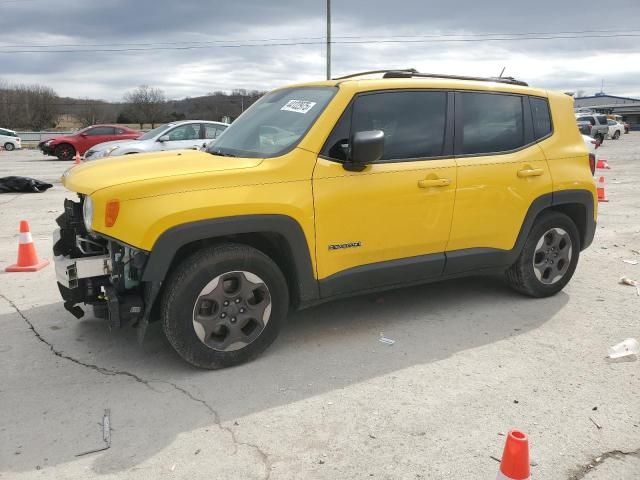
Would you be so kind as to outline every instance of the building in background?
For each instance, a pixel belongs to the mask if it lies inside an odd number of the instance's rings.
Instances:
[[[601,93],[592,96],[588,96],[576,98],[574,104],[574,108],[589,108],[600,113],[622,115],[624,121],[630,124],[632,130],[640,130],[640,99],[610,95]]]

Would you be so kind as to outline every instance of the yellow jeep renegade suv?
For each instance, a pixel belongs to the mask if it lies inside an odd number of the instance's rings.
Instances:
[[[113,326],[134,323],[142,334],[150,321],[159,319],[171,344],[185,360],[199,367],[218,368],[246,362],[273,343],[290,309],[298,309],[341,296],[485,272],[505,272],[507,282],[519,292],[540,298],[559,292],[572,277],[581,251],[591,244],[595,232],[597,205],[593,175],[594,165],[575,126],[572,97],[526,86],[523,82],[504,78],[488,79],[421,74],[411,69],[353,76],[278,89],[266,95],[239,117],[207,151],[175,151],[99,160],[70,168],[63,177],[64,186],[77,193],[80,201],[67,200],[54,243],[58,284],[67,309],[78,318],[84,314],[80,304],[92,305],[96,316],[107,318]]]

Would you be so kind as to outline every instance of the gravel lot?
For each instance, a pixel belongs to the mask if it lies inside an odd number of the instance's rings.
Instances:
[[[530,434],[533,479],[640,479],[640,362],[634,357],[615,362],[605,359],[607,348],[627,337],[640,338],[640,298],[633,287],[617,284],[622,274],[640,280],[640,265],[624,264],[623,259],[640,259],[640,133],[634,132],[617,141],[607,141],[599,152],[613,168],[604,172],[610,203],[602,204],[595,242],[582,256],[575,277],[565,290],[553,298],[534,300],[510,292],[499,278],[470,278],[340,301],[298,313],[274,345],[252,364],[216,372],[193,370],[174,353],[157,325],[151,326],[144,344],[138,347],[133,329],[110,332],[106,324],[90,317],[77,321],[62,308],[52,265],[37,273],[0,275],[0,478],[115,479],[131,478],[248,479],[340,479],[495,478],[504,440],[503,433],[514,426]],[[0,194],[0,269],[15,261],[19,219],[28,219],[40,256],[51,258],[50,234],[66,193],[57,180],[69,164],[45,158],[33,151],[0,152],[0,175],[26,175],[57,184],[45,194]],[[112,446],[107,451],[76,457],[78,453],[103,447],[101,422],[105,408],[110,410]],[[377,341],[381,332],[397,342],[390,347]]]

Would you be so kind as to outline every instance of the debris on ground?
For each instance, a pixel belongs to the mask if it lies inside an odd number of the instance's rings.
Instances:
[[[384,344],[391,345],[395,344],[395,340],[385,337],[383,333],[381,332],[380,334],[379,341]]]
[[[634,338],[628,338],[623,341],[609,348],[608,357],[613,359],[627,356],[632,355],[638,355],[640,352],[640,345],[638,341]]]
[[[590,421],[596,426],[598,430],[602,429],[602,426],[597,423],[592,417],[589,417]]]
[[[489,457],[499,463],[501,463],[501,459],[498,458],[492,455],[489,456]]]
[[[111,437],[110,414],[110,410],[106,409],[103,416],[102,426],[103,432],[103,441],[107,444],[103,447],[79,453],[74,456],[78,457],[107,450],[111,447]]]
[[[52,187],[54,185],[28,177],[12,176],[0,178],[0,193],[41,193]]]
[[[624,276],[620,278],[619,283],[625,285],[633,286],[636,287],[636,291],[639,297],[640,295],[640,287],[638,281],[637,281],[625,276]]]
[[[623,262],[632,265],[638,265],[639,262],[637,260],[623,259]]]

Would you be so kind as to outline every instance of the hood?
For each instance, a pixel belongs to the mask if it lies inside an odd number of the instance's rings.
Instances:
[[[91,194],[101,189],[113,186],[168,177],[187,176],[202,173],[249,168],[259,165],[263,159],[259,158],[245,158],[216,156],[208,153],[191,150],[174,150],[166,152],[158,152],[129,156],[109,157],[74,166],[65,172],[62,177],[62,184],[67,188],[72,191],[84,194]]]
[[[53,143],[58,143],[62,141],[67,141],[67,142],[75,140],[78,138],[78,134],[72,134],[68,135],[62,135],[51,138],[46,141],[50,141],[49,140]]]
[[[132,144],[136,144],[140,141],[128,139],[126,140],[117,140],[105,142],[90,147],[90,150],[97,151],[101,151],[106,149],[113,145],[124,146],[128,147]]]

